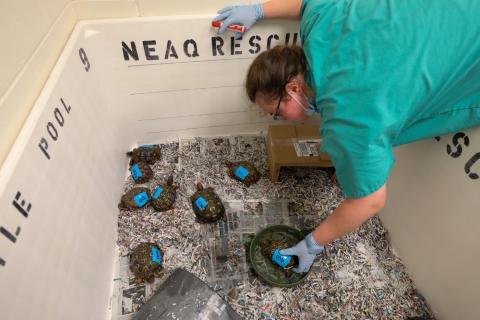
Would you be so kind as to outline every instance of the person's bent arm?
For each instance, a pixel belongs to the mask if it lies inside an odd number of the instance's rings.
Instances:
[[[262,4],[264,12],[264,19],[283,19],[299,21],[301,20],[301,14],[302,0],[271,0]]]
[[[225,7],[218,11],[219,15],[213,18],[213,22],[223,21],[222,24],[218,30],[218,34],[222,34],[230,24],[239,24],[246,27],[246,33],[254,25],[256,21],[264,19],[283,19],[300,21],[301,17],[301,12],[302,0],[272,0],[262,4],[234,6]],[[240,32],[236,32],[235,39],[238,39],[244,35]]]
[[[313,237],[317,243],[317,244],[324,245],[336,239],[345,235],[354,230],[383,208],[386,198],[386,185],[383,185],[381,188],[372,194],[362,198],[346,198],[333,212],[326,220],[317,227],[313,233]]]
[[[280,255],[297,255],[300,264],[291,270],[299,273],[308,272],[317,254],[323,251],[324,245],[354,230],[369,218],[381,210],[384,205],[386,197],[386,186],[384,185],[379,190],[368,196],[356,199],[352,198],[345,199],[339,206],[316,230],[309,234],[301,241],[291,248],[280,250]]]

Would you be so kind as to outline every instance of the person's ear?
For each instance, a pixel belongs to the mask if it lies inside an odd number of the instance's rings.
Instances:
[[[291,93],[297,93],[301,94],[303,91],[302,87],[301,86],[298,82],[294,81],[291,81],[287,83],[285,87],[286,91]]]

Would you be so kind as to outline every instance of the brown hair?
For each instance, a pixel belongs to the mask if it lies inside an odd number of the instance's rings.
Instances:
[[[298,75],[304,75],[306,70],[306,58],[302,48],[300,46],[286,45],[282,45],[267,50],[258,55],[248,69],[245,86],[247,94],[250,100],[254,102],[258,92],[262,92],[267,98],[272,101],[277,100],[283,97],[285,90],[285,85]]]

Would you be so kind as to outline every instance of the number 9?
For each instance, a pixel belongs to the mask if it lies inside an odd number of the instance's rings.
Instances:
[[[85,70],[88,72],[90,68],[90,64],[85,52],[83,48],[80,48],[79,51],[79,55],[83,64],[85,65]]]

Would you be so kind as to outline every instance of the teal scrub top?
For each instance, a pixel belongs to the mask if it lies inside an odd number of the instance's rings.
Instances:
[[[364,197],[376,191],[385,184],[394,163],[392,147],[419,140],[462,130],[480,125],[480,0],[304,0],[302,6],[302,18],[300,26],[302,45],[307,58],[306,82],[316,93],[316,106],[322,119],[320,130],[323,137],[322,150],[330,155],[346,198]]]

